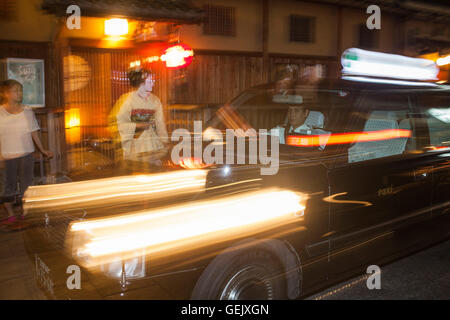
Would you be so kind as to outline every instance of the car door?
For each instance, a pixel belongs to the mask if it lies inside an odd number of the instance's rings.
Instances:
[[[394,234],[392,227],[396,215],[393,205],[400,189],[406,184],[414,181],[415,164],[406,165],[409,161],[405,154],[406,147],[409,140],[413,135],[411,128],[400,129],[400,124],[403,117],[407,117],[412,113],[410,100],[407,94],[385,91],[365,93],[356,107],[346,132],[348,136],[356,139],[354,143],[349,144],[346,148],[346,156],[337,161],[334,169],[329,173],[330,185],[330,229],[331,235],[330,258],[330,274],[336,276],[343,275],[355,269],[365,268],[381,257],[386,255],[393,248]],[[422,192],[421,188],[415,185],[415,192]],[[427,202],[424,198],[419,201]]]
[[[412,126],[413,140],[407,144],[406,153],[403,160],[396,169],[396,173],[392,174],[391,179],[395,194],[393,205],[393,216],[391,226],[395,233],[395,241],[391,242],[388,247],[393,254],[395,250],[416,250],[427,245],[440,234],[448,232],[449,226],[448,217],[442,215],[448,212],[450,196],[449,175],[450,156],[448,147],[450,139],[449,120],[449,99],[447,94],[438,91],[421,89],[410,95],[413,109],[409,119]],[[440,221],[434,221],[436,217]]]
[[[432,227],[435,233],[440,230],[444,232],[448,232],[448,225],[450,209],[450,91],[427,92],[417,93],[416,111],[420,116],[420,122],[417,124],[423,129],[425,137],[423,145],[423,157],[431,169],[432,189],[432,198],[431,217],[435,220],[439,220],[438,224],[434,222]]]
[[[416,107],[417,97],[415,93],[408,93],[408,98],[410,105],[410,112],[399,120],[399,127],[404,130],[409,130],[412,134],[406,141],[405,151],[402,160],[397,163],[393,167],[393,171],[389,178],[395,195],[392,205],[392,218],[394,222],[393,226],[398,232],[414,224],[420,223],[431,218],[432,193],[433,185],[433,160],[427,153],[429,146],[429,134],[424,114]]]

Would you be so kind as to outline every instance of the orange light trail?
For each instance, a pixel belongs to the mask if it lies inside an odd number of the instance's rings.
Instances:
[[[211,164],[207,164],[203,163],[202,159],[190,157],[186,157],[181,159],[179,164],[182,168],[187,169],[201,169],[206,168],[211,166]]]
[[[411,131],[403,129],[390,129],[386,130],[363,132],[345,133],[326,135],[291,135],[287,137],[287,145],[306,147],[317,147],[321,145],[320,140],[324,141],[324,139],[329,138],[326,142],[327,145],[349,144],[357,142],[363,142],[376,141],[389,140],[399,138],[407,138],[411,136]]]

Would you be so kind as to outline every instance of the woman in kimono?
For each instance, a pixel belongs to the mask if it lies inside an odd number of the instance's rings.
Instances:
[[[167,146],[169,141],[163,114],[162,104],[158,97],[151,92],[155,83],[154,75],[149,70],[137,68],[128,72],[130,83],[136,90],[125,94],[120,97],[113,109],[110,116],[110,122],[116,122],[113,127],[117,129],[117,134],[120,138],[123,156],[128,169],[137,170],[147,170],[152,166],[156,166],[160,167],[162,163],[160,159],[165,156],[168,152]]]

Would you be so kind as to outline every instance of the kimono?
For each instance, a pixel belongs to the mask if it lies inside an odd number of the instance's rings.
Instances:
[[[163,142],[168,143],[169,141],[163,114],[162,105],[158,97],[150,93],[146,99],[139,96],[137,90],[133,92],[123,95],[118,101],[113,111],[117,125],[117,132],[121,142],[124,160],[143,161],[160,157],[167,152]],[[140,132],[136,130],[136,123],[151,123],[149,128]]]

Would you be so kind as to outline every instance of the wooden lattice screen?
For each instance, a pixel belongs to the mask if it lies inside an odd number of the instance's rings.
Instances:
[[[207,18],[204,24],[204,33],[212,35],[233,36],[237,35],[236,34],[236,23],[235,14],[236,10],[234,7],[230,7],[210,5],[205,5],[204,8]]]
[[[4,20],[8,21],[13,20],[17,17],[17,0],[0,0],[0,20]]]
[[[290,42],[304,42],[309,43],[314,42],[315,24],[315,17],[307,17],[295,15],[290,15]]]

